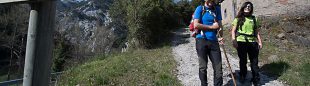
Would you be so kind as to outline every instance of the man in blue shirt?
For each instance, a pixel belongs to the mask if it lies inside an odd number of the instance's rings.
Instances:
[[[221,22],[222,18],[221,13],[221,9],[219,5],[214,6],[210,7],[206,6],[198,6],[195,11],[194,15],[194,19],[199,20],[198,22],[203,25],[200,25],[204,27],[202,29],[204,32],[204,34],[199,34],[199,32],[196,36],[196,38],[205,38],[212,41],[217,41],[217,38],[216,37],[218,28],[216,28],[212,27],[213,23],[215,26],[221,26]],[[206,26],[203,26],[204,24]],[[193,25],[196,26],[198,25]],[[206,36],[203,36],[204,35]]]
[[[207,70],[208,56],[210,60],[211,60],[214,72],[214,86],[222,86],[223,82],[222,74],[222,63],[221,54],[218,41],[222,41],[222,39],[218,40],[217,35],[217,31],[219,30],[221,21],[222,20],[220,12],[220,7],[215,5],[214,1],[208,0],[204,0],[204,5],[200,6],[197,7],[194,14],[194,28],[201,31],[195,36],[196,40],[196,49],[199,59],[199,77],[201,81],[201,86],[208,86],[207,77]]]

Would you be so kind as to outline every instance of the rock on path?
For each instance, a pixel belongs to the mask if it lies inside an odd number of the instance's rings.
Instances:
[[[172,42],[173,44],[173,53],[178,65],[177,68],[177,76],[178,78],[184,86],[200,86],[200,82],[198,74],[198,68],[199,64],[198,62],[198,58],[195,47],[195,39],[191,37],[190,36],[190,32],[189,32],[184,28],[182,28],[175,32],[175,36]],[[227,64],[225,56],[224,58],[224,54],[222,51],[223,76],[223,81],[224,81],[223,85],[229,86],[233,86],[232,78],[230,76],[230,72]],[[260,83],[264,86],[288,86],[273,78],[269,77],[260,73],[261,79]],[[228,56],[233,72],[238,72],[239,70],[239,60],[235,57],[229,54],[226,55]],[[210,60],[209,59],[208,66],[208,80],[209,86],[213,86],[213,71]],[[252,76],[250,72],[248,72],[247,75],[245,83],[242,84],[238,82],[238,74],[234,73],[237,80],[237,85],[240,86],[251,86],[250,80]],[[250,69],[248,65],[248,70]]]

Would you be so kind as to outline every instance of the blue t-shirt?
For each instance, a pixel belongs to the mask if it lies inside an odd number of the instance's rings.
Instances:
[[[199,22],[200,20],[202,24],[207,25],[213,25],[215,17],[218,21],[222,20],[221,11],[221,9],[219,5],[217,7],[216,5],[216,10],[211,10],[207,8],[209,7],[203,6],[198,6],[195,11],[194,15],[194,19],[199,19]],[[204,32],[204,36],[200,35],[202,34],[198,34],[197,33],[196,38],[204,38],[208,40],[215,41],[217,41],[217,36],[216,38],[217,32],[218,31],[212,30],[205,30],[207,31],[202,31]],[[205,11],[206,11],[203,16],[202,13],[203,10],[202,7],[205,7]],[[202,19],[201,17],[202,16]]]

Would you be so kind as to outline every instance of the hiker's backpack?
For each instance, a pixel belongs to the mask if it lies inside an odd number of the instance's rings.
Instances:
[[[190,25],[189,24],[190,31],[194,31],[194,12],[192,15],[192,19]],[[201,4],[202,8],[202,12],[200,17],[200,21],[199,21],[201,24],[202,18],[203,16],[206,11],[205,7],[202,5]]]
[[[189,28],[190,31],[194,31],[194,17],[193,19],[194,15],[195,14],[192,14],[192,18],[190,23]]]
[[[252,20],[253,18],[253,24],[254,22],[253,27],[253,33],[249,35],[247,34],[237,32],[240,30],[238,29],[242,30],[242,26],[239,24],[239,20],[237,23],[236,30],[235,31],[235,35],[236,33],[235,37],[237,37],[241,35],[242,35],[246,38],[245,39],[247,43],[248,41],[247,37],[257,37],[257,30],[256,32],[257,26],[257,25],[256,21],[257,23],[256,18],[255,16],[251,16]]]

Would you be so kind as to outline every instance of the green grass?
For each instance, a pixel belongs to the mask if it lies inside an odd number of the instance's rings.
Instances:
[[[310,80],[310,64],[309,62],[310,58],[310,54],[304,54],[303,56],[291,55],[290,61],[289,61],[292,67],[290,67],[288,71],[284,73],[283,74],[283,75],[279,77],[280,79],[285,81],[288,82],[289,85],[296,86],[306,86],[310,84],[309,82]],[[289,59],[287,58],[282,58],[285,59]]]
[[[278,55],[279,53],[278,47],[276,47],[276,45],[267,41],[263,41],[263,47],[259,52],[259,59],[260,61],[264,61],[264,63],[268,63],[271,61],[268,61],[268,57],[270,57],[272,55]]]
[[[7,75],[1,75],[0,78],[0,82],[8,80],[7,79]]]
[[[310,81],[310,63],[304,63],[300,69],[301,72],[301,76],[303,77],[300,77],[304,80]],[[310,84],[310,82],[304,82],[301,84],[308,85]]]
[[[16,74],[18,73],[14,73],[10,75],[10,80],[18,79],[22,78],[22,75]],[[0,76],[0,82],[7,81],[8,81],[7,78],[8,80],[8,75],[7,74],[3,74],[1,75]]]
[[[165,47],[157,49],[147,50],[142,49],[124,53],[107,56],[98,56],[96,60],[92,60],[86,63],[73,68],[66,71],[61,77],[59,85],[62,86],[73,86],[77,85],[84,86],[108,86],[112,85],[121,86],[133,86],[142,85],[146,86],[150,85],[161,86],[177,86],[181,85],[174,74],[174,71],[176,67],[176,63],[171,52],[172,52],[170,47]]]
[[[267,72],[278,78],[283,81],[287,83],[286,84],[294,86],[304,86],[309,84],[310,79],[309,75],[310,75],[309,69],[310,71],[310,66],[305,64],[309,62],[310,58],[310,54],[306,54],[310,52],[307,52],[308,48],[302,47],[293,48],[297,46],[295,45],[290,43],[284,44],[283,42],[280,46],[274,43],[274,36],[275,36],[280,33],[278,26],[276,26],[269,29],[270,33],[268,37],[266,33],[262,36],[267,38],[263,41],[264,46],[262,50],[260,51],[259,60],[261,63],[262,61],[264,65],[260,68],[265,72]],[[273,55],[277,55],[277,59],[275,61],[271,61],[270,62],[269,57]],[[284,46],[285,46],[284,49],[279,47]]]
[[[296,86],[304,86],[309,85],[310,77],[310,67],[309,63],[310,59],[309,48],[305,47],[298,46],[289,42],[290,43],[287,43],[275,44],[274,39],[275,41],[274,37],[282,31],[279,30],[279,26],[274,26],[264,33],[270,31],[270,34],[264,34],[263,36],[265,40],[263,41],[264,47],[260,52],[259,61],[264,63],[264,65],[260,68],[264,71],[276,76],[276,77],[285,82],[289,85]],[[274,61],[270,61],[269,58],[272,55],[276,55],[277,59]]]

